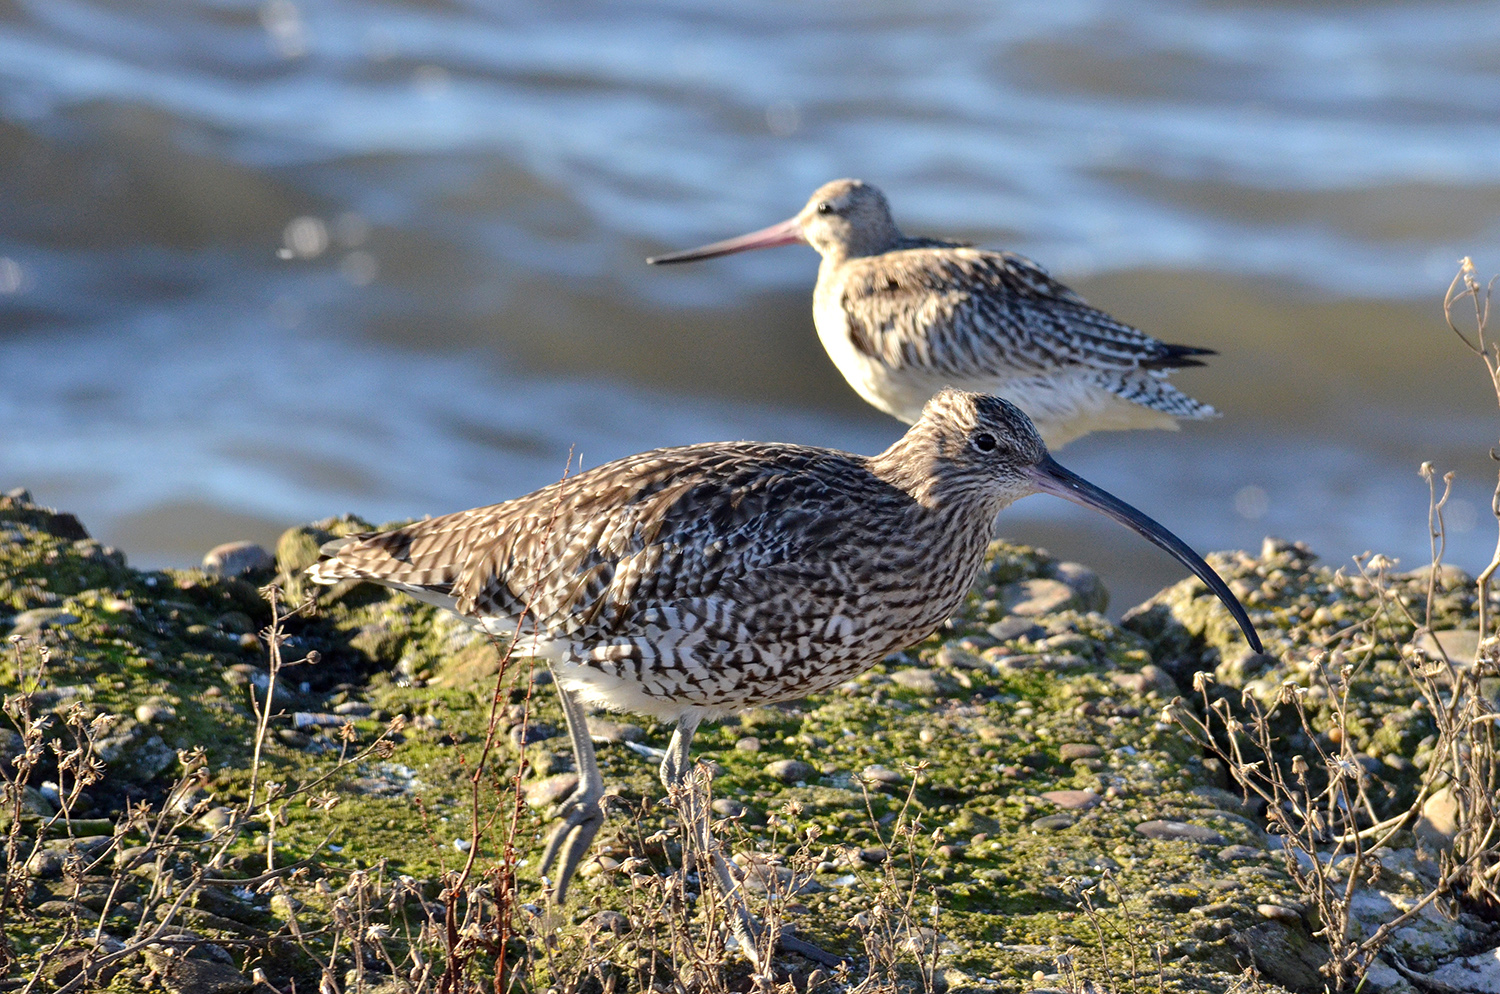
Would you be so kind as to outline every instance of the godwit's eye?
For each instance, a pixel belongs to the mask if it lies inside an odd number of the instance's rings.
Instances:
[[[819,203],[816,209],[818,214],[826,215],[834,213],[834,209],[831,203],[825,201]]]
[[[998,446],[998,442],[995,436],[988,432],[979,432],[974,435],[971,443],[975,449],[981,452],[987,453],[995,451]]]

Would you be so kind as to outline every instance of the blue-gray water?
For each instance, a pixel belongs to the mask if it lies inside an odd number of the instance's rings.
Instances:
[[[571,449],[589,465],[647,447],[725,437],[777,438],[875,451],[900,427],[861,406],[821,354],[810,328],[815,255],[792,247],[662,272],[644,267],[643,256],[755,228],[790,215],[821,181],[854,174],[883,186],[906,230],[1024,250],[1111,311],[1167,339],[1220,349],[1210,368],[1177,378],[1226,417],[1182,432],[1095,436],[1065,450],[1062,461],[1146,509],[1202,548],[1255,545],[1267,531],[1305,539],[1331,560],[1374,548],[1419,564],[1427,555],[1422,458],[1461,472],[1451,557],[1473,569],[1493,548],[1487,508],[1498,416],[1481,368],[1442,326],[1437,306],[1462,254],[1500,270],[1500,3],[829,3],[177,2],[16,0],[0,5],[0,482],[72,510],[143,565],[191,562],[214,542],[246,535],[268,541],[284,525],[351,509],[377,519],[436,513],[513,496],[560,476]],[[1035,497],[1010,511],[1011,532],[1103,566],[1124,602],[1177,575],[1172,564],[1130,536],[1057,502]]]

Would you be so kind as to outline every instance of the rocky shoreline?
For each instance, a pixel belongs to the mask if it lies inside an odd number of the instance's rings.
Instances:
[[[750,889],[774,894],[778,912],[801,936],[863,964],[887,955],[913,990],[1064,990],[1088,977],[1111,989],[1236,990],[1321,991],[1319,925],[1263,815],[1163,710],[1208,671],[1219,695],[1272,701],[1288,681],[1307,689],[1315,726],[1332,712],[1316,695],[1314,653],[1380,607],[1370,583],[1322,567],[1305,547],[1268,540],[1259,555],[1237,552],[1208,557],[1250,609],[1269,654],[1251,654],[1225,610],[1192,579],[1109,621],[1105,588],[1087,567],[998,542],[963,610],[937,635],[830,693],[701,729],[695,745]],[[292,604],[304,593],[298,575],[325,539],[369,526],[349,517],[289,530],[272,557],[246,546],[217,549],[206,570],[135,571],[76,521],[15,493],[0,499],[0,633],[11,637],[3,687],[52,719],[47,738],[96,724],[104,775],[58,820],[57,755],[40,760],[23,793],[17,895],[2,924],[13,955],[4,989],[18,989],[37,970],[65,985],[90,949],[123,948],[161,911],[161,876],[198,874],[187,846],[222,837],[249,789],[256,714],[268,688],[265,584],[279,577]],[[316,940],[362,873],[402,883],[383,907],[379,936],[400,936],[401,915],[442,904],[442,877],[469,859],[472,769],[487,734],[498,651],[438,610],[368,585],[322,594],[315,614],[287,619],[284,657],[317,661],[283,671],[263,752],[264,778],[288,785],[317,781],[354,750],[371,750],[320,789],[320,803],[291,802],[247,825],[172,919],[183,948],[163,942],[111,964],[110,988],[134,991],[152,974],[170,990],[250,990],[257,969],[277,988],[317,989]],[[673,814],[656,783],[653,756],[671,729],[624,716],[600,716],[594,731],[605,781],[618,800],[567,910],[547,918],[561,950],[595,949],[602,928],[618,938],[606,957],[623,979],[638,976],[650,929],[632,892],[671,867]],[[514,835],[519,899],[540,902],[536,863],[549,805],[570,788],[571,765],[546,673],[514,661],[499,711],[503,725],[480,815],[503,808],[506,769],[528,760]],[[1431,754],[1431,719],[1418,708],[1400,652],[1412,631],[1388,630],[1350,685],[1348,734],[1387,804],[1408,803]],[[1394,936],[1366,991],[1500,990],[1500,928],[1469,913],[1447,917],[1436,902]],[[1437,875],[1445,825],[1435,805],[1417,834],[1399,832],[1358,887],[1357,927],[1372,930],[1419,899]],[[1438,589],[1436,638],[1459,644],[1477,609],[1468,577],[1448,571],[1392,575],[1397,597]],[[126,812],[140,804],[181,810],[182,857],[129,865],[147,843]],[[342,959],[336,982],[394,993],[409,982],[371,958]],[[897,894],[907,901],[899,943],[875,949],[869,924]],[[266,875],[268,855],[303,869],[270,888],[233,883]],[[2,725],[0,743],[7,764],[25,748],[21,729]],[[812,966],[788,955],[784,964],[803,985]],[[169,790],[186,773],[196,778],[191,796]],[[480,872],[504,854],[481,843]],[[42,683],[34,683],[40,645],[49,652]],[[556,987],[557,964],[535,967]],[[41,846],[29,842],[50,818]]]

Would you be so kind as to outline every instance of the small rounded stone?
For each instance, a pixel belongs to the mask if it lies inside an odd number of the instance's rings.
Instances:
[[[804,782],[816,776],[816,770],[809,764],[800,760],[790,759],[774,761],[764,767],[764,772],[768,775],[785,783]]]

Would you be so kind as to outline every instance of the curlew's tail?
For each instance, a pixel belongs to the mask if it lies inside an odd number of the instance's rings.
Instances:
[[[363,580],[402,590],[434,603],[450,606],[453,590],[467,557],[465,538],[469,533],[467,518],[472,512],[419,522],[388,532],[355,534],[326,543],[320,550],[320,559],[305,571],[312,582],[327,585]]]

